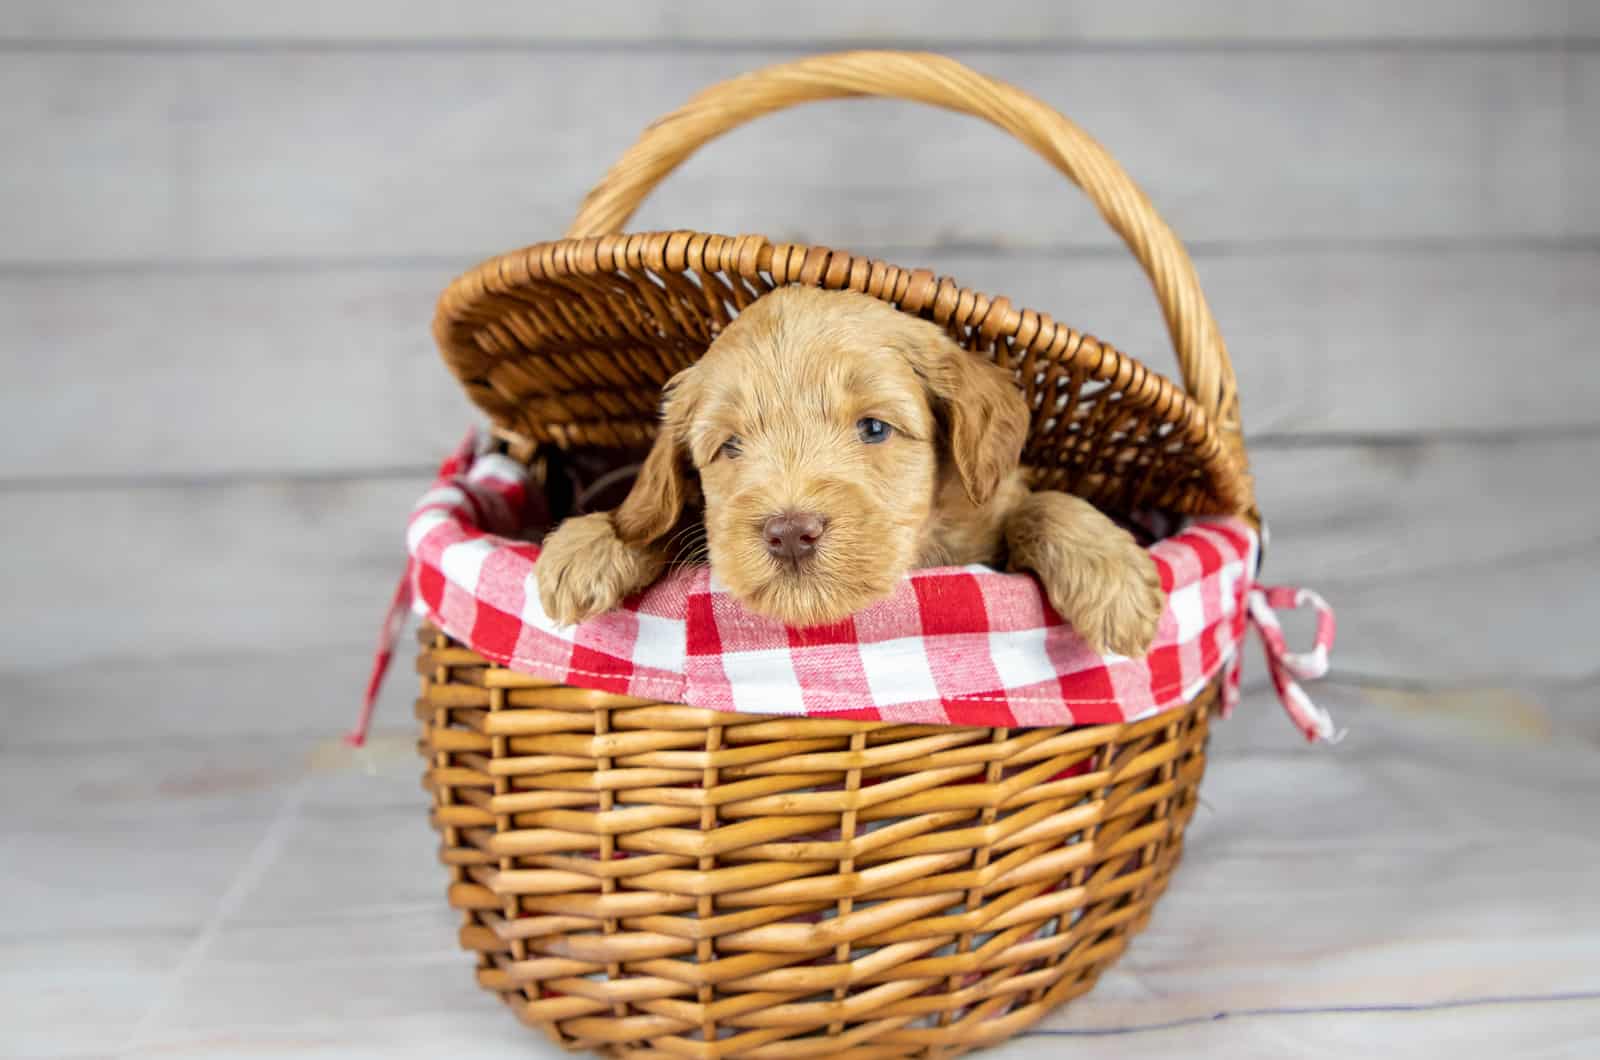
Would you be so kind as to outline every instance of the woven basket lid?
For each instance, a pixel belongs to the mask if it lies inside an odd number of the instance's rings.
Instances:
[[[1183,247],[1121,168],[1081,130],[1039,100],[937,55],[860,51],[781,64],[714,86],[650,127],[587,198],[567,237],[496,256],[456,279],[440,298],[433,330],[445,359],[471,399],[503,433],[530,444],[639,448],[655,437],[661,386],[674,372],[694,362],[734,316],[769,289],[791,283],[862,292],[943,326],[958,343],[1012,371],[1033,412],[1023,459],[1037,487],[1069,490],[1116,510],[1150,507],[1185,513],[1233,513],[1251,508],[1252,498],[1239,431],[1236,390],[1228,356]],[[1162,305],[1186,385],[1181,387],[1111,346],[1039,313],[963,287],[949,279],[823,247],[693,232],[616,234],[649,190],[701,144],[755,116],[802,101],[860,95],[896,96],[974,114],[1010,130],[1083,188],[1144,267]]]

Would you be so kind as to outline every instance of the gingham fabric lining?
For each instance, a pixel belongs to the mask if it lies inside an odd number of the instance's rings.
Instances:
[[[534,571],[539,546],[510,536],[522,531],[532,497],[524,467],[499,454],[477,455],[470,436],[417,504],[406,532],[409,561],[385,625],[360,726],[352,737],[359,743],[408,607],[493,662],[567,684],[729,711],[939,724],[1018,727],[1122,722],[1140,719],[1187,703],[1225,667],[1222,713],[1229,713],[1238,697],[1241,642],[1250,623],[1261,629],[1270,673],[1288,714],[1311,740],[1337,738],[1330,718],[1312,704],[1297,682],[1325,674],[1334,632],[1333,614],[1315,593],[1255,585],[1258,537],[1250,525],[1239,519],[1201,519],[1149,548],[1170,598],[1153,649],[1143,660],[1096,654],[1049,607],[1033,578],[978,566],[924,569],[910,573],[891,597],[836,625],[797,630],[747,612],[703,566],[677,570],[618,609],[572,627],[559,627],[541,610]],[[1319,613],[1316,644],[1309,653],[1289,653],[1273,608],[1305,604]]]

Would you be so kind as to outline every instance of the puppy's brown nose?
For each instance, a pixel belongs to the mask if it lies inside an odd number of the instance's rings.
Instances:
[[[770,517],[764,523],[763,531],[769,553],[780,560],[797,563],[808,558],[815,552],[816,546],[826,527],[826,520],[816,513],[791,511]]]

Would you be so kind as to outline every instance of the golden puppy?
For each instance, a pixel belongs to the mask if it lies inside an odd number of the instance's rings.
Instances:
[[[568,625],[609,609],[659,576],[670,558],[668,544],[686,509],[701,507],[710,564],[725,586],[751,610],[799,627],[835,622],[883,598],[911,567],[1008,561],[1010,568],[1035,572],[1054,606],[1095,650],[1139,656],[1152,642],[1165,601],[1154,564],[1134,539],[1086,501],[1060,492],[1029,492],[1018,465],[1030,414],[1009,373],[960,348],[941,329],[865,295],[788,286],[761,297],[730,324],[695,365],[677,374],[667,385],[662,430],[621,507],[567,520],[546,539],[536,569],[542,606],[553,619]]]

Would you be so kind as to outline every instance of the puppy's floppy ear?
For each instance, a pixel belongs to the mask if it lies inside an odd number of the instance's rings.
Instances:
[[[663,413],[660,431],[628,495],[612,516],[619,538],[636,547],[648,546],[670,532],[678,522],[685,506],[694,500],[697,490],[687,464],[685,437],[695,401],[696,391],[693,366],[676,374],[664,388]]]
[[[975,505],[987,504],[1008,474],[1018,466],[1031,418],[1027,404],[1009,372],[959,346],[935,325],[929,324],[908,353],[911,364],[937,402],[947,422],[951,455],[968,496]]]

